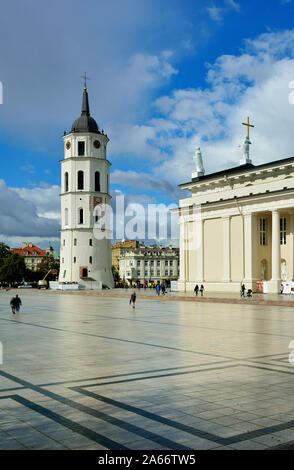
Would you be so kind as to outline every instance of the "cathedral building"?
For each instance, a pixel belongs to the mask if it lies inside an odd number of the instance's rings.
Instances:
[[[61,162],[61,230],[60,265],[59,283],[77,283],[88,289],[98,289],[103,286],[112,287],[113,281],[111,266],[111,240],[102,236],[97,236],[96,224],[98,215],[93,210],[101,205],[110,203],[110,184],[109,175],[110,163],[107,159],[106,148],[109,140],[106,134],[99,130],[97,123],[90,114],[87,86],[85,81],[83,94],[81,116],[74,121],[70,132],[64,134],[64,158]]]
[[[291,284],[294,279],[294,157],[274,161],[259,165],[254,165],[249,158],[249,119],[246,123],[248,131],[241,150],[243,154],[239,166],[205,175],[201,152],[198,147],[194,157],[196,168],[190,181],[179,186],[191,192],[190,196],[179,201],[180,243],[180,267],[179,290],[193,290],[196,283],[205,285],[206,291],[239,292],[242,284],[255,291],[278,293],[282,282],[286,281]]]

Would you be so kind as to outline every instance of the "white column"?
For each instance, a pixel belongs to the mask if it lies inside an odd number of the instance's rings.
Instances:
[[[189,249],[189,223],[187,220],[184,226],[185,228],[184,234],[185,233],[184,241],[185,263],[185,272],[184,277],[186,282],[189,281],[189,252],[190,254]]]
[[[180,281],[185,282],[186,278],[185,280],[185,228],[184,219],[183,219],[181,220],[180,221],[180,249],[179,253],[180,263]]]
[[[273,210],[272,213],[272,281],[280,281],[281,277],[280,254],[280,215],[278,210]]]
[[[294,281],[294,214],[290,214],[289,218],[290,222],[290,259],[289,276],[290,280]]]
[[[197,218],[195,222],[196,242],[196,246],[197,268],[197,281],[200,282],[204,282],[204,245],[203,247],[204,239],[203,234],[204,226],[204,222],[200,214]]]
[[[230,239],[230,220],[231,220],[229,216],[222,218],[223,232],[223,281],[226,282],[230,282],[231,280],[231,260]]]
[[[250,213],[244,215],[244,236],[245,258],[245,278],[244,282],[248,284],[249,283],[251,288],[256,288],[253,284],[257,278],[256,271],[256,265],[257,243],[257,236],[256,215]]]

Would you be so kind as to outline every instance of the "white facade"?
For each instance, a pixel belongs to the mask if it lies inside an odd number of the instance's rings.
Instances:
[[[93,126],[85,129],[73,126],[71,132],[63,136],[64,144],[64,158],[61,162],[61,235],[59,283],[79,283],[90,289],[98,289],[102,284],[108,287],[112,287],[113,281],[111,266],[111,246],[110,239],[99,239],[95,238],[93,231],[96,220],[93,209],[98,205],[110,202],[109,179],[110,162],[106,159],[106,147],[109,140],[105,134],[97,130],[92,131]],[[84,105],[89,105],[86,87],[84,90],[82,116],[90,117],[89,110],[85,112]]]
[[[119,269],[120,279],[126,281],[131,284],[138,281],[142,283],[151,281],[157,283],[157,281],[168,283],[172,280],[178,280],[179,249],[171,247],[166,248],[154,247],[143,247],[145,248],[130,249],[121,254],[119,261]]]
[[[179,289],[192,291],[196,283],[205,285],[205,291],[239,292],[242,284],[253,290],[274,293],[280,292],[281,282],[294,282],[294,157],[256,166],[248,162],[242,165],[205,176],[194,178],[189,182],[181,185],[182,188],[191,191],[191,196],[179,201],[180,243],[180,266]],[[248,152],[246,158],[250,158]]]

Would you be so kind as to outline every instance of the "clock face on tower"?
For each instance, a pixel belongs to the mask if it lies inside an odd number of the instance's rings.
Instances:
[[[100,147],[100,143],[99,140],[95,140],[93,144],[96,149],[98,149]]]
[[[69,150],[71,146],[71,144],[68,140],[66,143],[66,149]]]

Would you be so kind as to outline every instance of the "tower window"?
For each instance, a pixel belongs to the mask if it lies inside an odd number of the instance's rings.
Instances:
[[[84,156],[85,154],[85,142],[83,141],[79,141],[78,144],[78,156]]]
[[[63,239],[63,246],[65,246],[65,239]]]
[[[101,172],[97,171],[95,173],[95,191],[100,192],[100,173]]]
[[[69,185],[68,172],[65,172],[64,179],[64,189],[66,193],[69,189]]]
[[[77,177],[77,182],[78,190],[83,190],[84,188],[84,172],[80,170],[79,172],[78,170]]]
[[[68,208],[65,208],[65,225],[68,225]]]
[[[90,256],[89,259],[89,263],[92,264],[92,256]]]
[[[80,208],[79,211],[79,224],[83,224],[84,222],[84,212],[82,208]]]
[[[89,239],[89,246],[92,246],[92,239]]]
[[[73,260],[74,263],[76,263],[76,257],[74,257]]]
[[[74,242],[74,246],[77,246],[77,239],[75,237]]]

